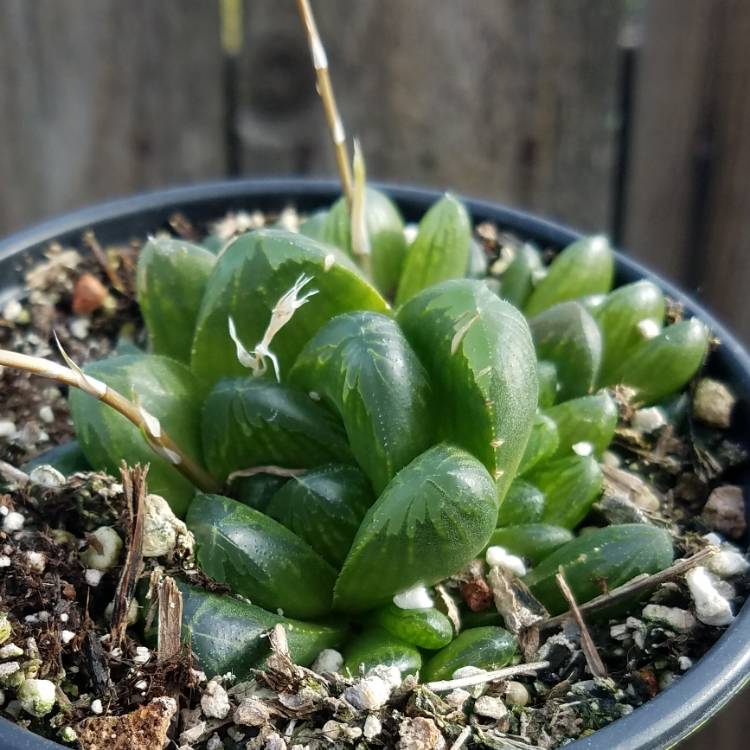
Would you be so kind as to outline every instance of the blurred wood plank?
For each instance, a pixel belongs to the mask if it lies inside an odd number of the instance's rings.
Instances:
[[[611,199],[617,68],[617,40],[621,4],[592,0],[482,1],[437,4],[432,0],[357,0],[329,0],[313,4],[331,65],[334,86],[349,134],[360,136],[372,178],[422,183],[502,200],[593,230],[608,226]],[[260,0],[246,5],[246,44],[240,63],[242,85],[239,106],[243,173],[251,175],[273,172],[334,173],[334,164],[309,68],[306,45],[291,4]]]
[[[0,229],[5,233],[39,218],[105,198],[149,187],[223,175],[225,168],[222,127],[221,55],[219,44],[217,5],[203,0],[146,0],[82,2],[78,0],[6,0],[0,4],[0,176]]]
[[[697,293],[736,332],[750,341],[750,319],[747,315],[747,288],[750,283],[750,192],[747,188],[750,169],[750,59],[747,54],[747,39],[750,32],[750,4],[741,0],[661,0],[648,4],[645,22],[645,42],[639,66],[634,145],[630,165],[626,243],[630,251]]]

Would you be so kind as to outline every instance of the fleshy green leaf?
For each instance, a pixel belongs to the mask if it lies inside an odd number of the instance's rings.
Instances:
[[[531,317],[555,305],[585,296],[609,292],[612,285],[614,270],[614,253],[606,238],[601,236],[581,238],[564,249],[552,262],[545,277],[536,286],[525,305],[524,312]]]
[[[259,466],[271,465],[292,468],[310,468],[332,461],[352,461],[344,430],[341,424],[330,411],[312,400],[307,394],[265,378],[246,377],[223,379],[214,386],[205,403],[202,419],[202,439],[206,465],[217,478],[224,479],[233,472]]]
[[[382,293],[390,296],[394,293],[400,277],[406,252],[406,243],[403,220],[395,204],[382,192],[368,187],[366,191],[365,206],[365,219],[371,245],[371,263],[373,280],[376,286]],[[319,238],[344,250],[348,255],[352,256],[351,237],[351,221],[349,209],[345,199],[341,198],[331,207]]]
[[[501,627],[487,626],[464,630],[447,646],[432,657],[425,665],[421,676],[424,682],[450,679],[455,671],[462,667],[471,666],[487,670],[500,668],[510,663],[516,653],[517,643],[513,635]]]
[[[359,675],[361,670],[365,672],[370,669],[377,666],[395,666],[401,671],[402,675],[414,674],[420,670],[422,663],[420,652],[412,645],[402,640],[383,629],[378,627],[371,627],[348,643],[344,652],[345,658],[344,671],[348,670],[353,676]]]
[[[453,639],[453,627],[448,617],[438,610],[432,607],[423,609],[403,609],[392,603],[374,612],[373,621],[392,635],[408,643],[423,649],[434,650],[444,647]]]
[[[503,496],[522,458],[534,419],[538,399],[536,362],[529,329],[524,318],[512,305],[499,299],[480,282],[471,280],[454,280],[432,287],[419,294],[399,311],[398,320],[411,344],[428,370],[435,395],[439,434],[443,439],[461,446],[482,461],[498,483],[499,496]]]
[[[84,368],[87,374],[102,381],[128,398],[138,397],[141,407],[157,418],[162,426],[185,453],[197,463],[201,463],[199,429],[201,404],[203,396],[200,386],[187,368],[174,360],[155,355],[124,355],[93,363]],[[99,400],[77,389],[71,389],[69,400],[73,422],[81,448],[91,466],[118,475],[120,462],[150,464],[148,482],[150,491],[163,496],[178,515],[182,516],[194,492],[192,484],[167,461],[152,449],[141,432],[127,419]]]
[[[558,400],[566,400],[591,393],[597,380],[602,356],[602,340],[598,326],[589,313],[578,302],[566,302],[549,309],[529,321],[537,354],[539,359],[551,361],[556,367],[558,379]]]
[[[366,512],[374,501],[371,487],[366,477],[356,467],[328,464],[291,479],[273,496],[266,512],[309,544],[314,550],[335,567],[340,567],[344,561]]]
[[[463,204],[451,195],[446,195],[427,211],[420,223],[417,236],[408,251],[396,298],[396,304],[400,305],[406,302],[419,292],[433,285],[446,280],[459,278],[464,275],[469,257],[471,237],[471,223],[467,212]]]
[[[618,418],[617,404],[607,391],[603,391],[595,395],[581,397],[563,402],[547,410],[546,415],[553,419],[557,427],[559,442],[555,455],[561,457],[570,455],[573,445],[583,442],[591,444],[595,456],[601,456],[613,439]]]
[[[284,476],[262,472],[248,476],[235,476],[229,484],[228,495],[243,504],[265,513],[272,498],[289,480],[289,476]]]
[[[696,373],[704,361],[708,348],[708,331],[705,324],[693,318],[667,327],[657,336],[641,344],[622,365],[616,381],[633,387],[636,391],[636,399],[642,403],[655,403],[682,389]]]
[[[525,478],[539,488],[546,497],[544,512],[541,519],[545,523],[573,529],[585,518],[593,504],[602,492],[602,472],[596,460],[591,456],[572,456],[547,462],[531,471]]]
[[[216,257],[206,249],[182,240],[162,237],[150,239],[143,248],[139,256],[136,279],[138,301],[148,333],[153,353],[165,355],[186,363],[190,363],[190,354],[196,320],[208,279],[216,262]]]
[[[429,386],[425,370],[397,325],[391,318],[375,313],[359,312],[345,314],[333,319],[314,336],[300,354],[290,374],[291,382],[304,390],[317,393],[341,415],[353,455],[373,484],[376,492],[380,492],[397,471],[428,447],[433,437]]]
[[[554,363],[546,361],[538,361],[537,369],[539,384],[539,407],[544,409],[553,406],[557,399],[558,388],[557,369]]]
[[[541,520],[544,512],[545,498],[543,493],[535,486],[521,478],[516,478],[511,485],[500,507],[497,524],[499,526],[516,526],[522,524],[530,524]]]
[[[657,332],[662,328],[665,312],[664,295],[657,286],[645,279],[621,287],[611,292],[593,314],[602,332],[603,352],[599,381],[600,385],[610,385],[616,383],[616,376],[621,367],[645,339],[643,327],[654,328]]]
[[[539,276],[544,276],[543,266],[541,255],[537,249],[529,244],[524,244],[513,250],[514,256],[510,263],[501,276],[500,296],[521,310],[530,296]]]
[[[499,546],[511,553],[528,559],[532,565],[536,565],[553,552],[575,538],[570,530],[557,526],[546,524],[536,523],[498,528],[493,534],[488,546]]]
[[[524,578],[532,592],[553,615],[565,612],[569,608],[554,579],[560,566],[578,604],[582,604],[602,593],[603,584],[610,590],[625,583],[638,575],[655,573],[669,566],[674,558],[671,538],[665,530],[645,524],[626,524],[610,526],[595,530],[564,545],[547,557]]]
[[[517,469],[519,475],[525,474],[538,464],[554,455],[558,448],[560,440],[556,423],[549,417],[542,413],[538,413],[535,418],[523,457]]]
[[[186,520],[187,526],[195,536],[198,547],[197,562],[202,571],[216,580],[230,585],[234,592],[246,597],[264,607],[275,611],[280,608],[284,613],[294,617],[312,618],[327,614],[331,605],[331,594],[336,574],[333,568],[326,562],[304,541],[280,524],[262,513],[228,498],[217,495],[198,494],[190,505]]]
[[[429,585],[454,573],[481,551],[489,538],[497,520],[498,504],[495,484],[481,463],[461,449],[445,445],[438,445],[424,453],[397,474],[365,516],[336,584],[335,605],[339,611],[352,612],[363,611],[388,601],[393,595],[419,583]]]
[[[34,457],[20,467],[24,472],[29,473],[39,466],[48,465],[56,469],[66,477],[77,472],[90,471],[91,467],[86,458],[78,440],[74,440],[55,446]]]
[[[304,235],[311,238],[322,242],[326,242],[326,228],[329,212],[326,210],[320,210],[309,216],[299,227],[299,232]]]
[[[346,626],[314,624],[288,619],[227,595],[215,595],[177,580],[183,599],[182,637],[197,655],[200,668],[210,677],[231,672],[240,680],[250,678],[250,669],[262,667],[269,650],[268,632],[279,622],[284,626],[292,659],[297,664],[306,666],[313,662],[322,649],[338,647],[346,635]]]
[[[271,349],[278,358],[283,377],[304,345],[320,327],[337,314],[351,310],[374,310],[383,312],[388,309],[387,303],[361,275],[349,258],[334,248],[298,234],[272,229],[262,229],[241,235],[223,251],[208,282],[198,318],[192,352],[192,369],[202,379],[212,384],[222,377],[247,375],[247,370],[240,365],[228,328],[229,316],[234,320],[239,338],[247,350],[252,351],[262,339],[279,299],[305,274],[311,279],[304,288],[304,292],[316,291],[273,338]]]

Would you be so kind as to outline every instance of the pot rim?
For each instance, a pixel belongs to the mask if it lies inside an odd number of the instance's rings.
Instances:
[[[290,203],[308,210],[329,205],[340,195],[339,183],[333,179],[281,178],[225,180],[157,190],[100,203],[35,224],[0,241],[0,272],[17,281],[5,293],[18,292],[21,271],[11,265],[18,256],[31,252],[39,254],[50,241],[76,242],[84,229],[94,229],[106,241],[141,236],[165,223],[171,213],[178,210],[189,216],[199,208],[206,217],[218,218],[228,210],[259,208],[259,200],[278,209]],[[667,689],[628,715],[566,746],[572,750],[647,750],[670,747],[698,729],[750,681],[750,603],[746,603],[725,633],[699,661]],[[707,324],[723,344],[711,357],[734,383],[738,396],[750,402],[750,357],[738,340],[700,303],[640,263],[617,252],[617,282],[647,278]],[[524,237],[558,248],[581,236],[575,229],[494,202],[462,196],[474,222],[489,220]],[[428,206],[442,195],[441,191],[401,185],[373,183],[393,198],[407,218],[418,218]],[[0,744],[9,750],[51,750],[65,747],[33,734],[0,716]],[[0,275],[0,301],[4,292]],[[139,228],[125,229],[134,224]]]

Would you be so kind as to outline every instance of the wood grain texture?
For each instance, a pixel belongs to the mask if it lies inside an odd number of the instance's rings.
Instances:
[[[490,3],[479,0],[435,5],[431,0],[359,0],[355,5],[343,0],[327,0],[314,5],[332,69],[333,83],[348,132],[361,138],[371,178],[423,183],[504,200],[592,229],[606,226],[609,216],[617,61],[616,41],[621,4],[582,0],[566,2],[507,0]],[[333,173],[333,159],[309,68],[308,53],[291,4],[262,1],[247,6],[246,25],[247,42],[241,64],[242,91],[240,116],[244,173],[252,175],[278,171]]]
[[[0,109],[3,113],[0,143],[0,230],[5,233],[37,218],[112,196],[156,186],[223,175],[225,168],[221,127],[222,105],[220,78],[221,62],[216,6],[201,0],[133,0],[127,3],[105,0],[89,3],[77,0],[6,0],[0,4]]]

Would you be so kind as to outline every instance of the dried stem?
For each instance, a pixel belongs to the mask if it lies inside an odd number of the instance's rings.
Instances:
[[[533,673],[548,668],[551,664],[547,661],[541,661],[517,665],[462,678],[438,681],[425,683],[424,687],[435,692],[439,692],[468,687],[501,680],[518,675]]]
[[[564,571],[561,565],[556,576],[556,583],[569,605],[571,615],[578,626],[581,636],[581,645],[589,670],[594,677],[603,678],[607,676],[607,670],[599,654],[573,594],[564,576]]]
[[[113,268],[93,231],[90,230],[84,233],[82,240],[84,245],[89,248],[104,271],[114,289],[121,293],[126,293],[126,287],[123,281]]]
[[[352,179],[345,132],[337,107],[329,74],[327,57],[317,27],[313,13],[308,0],[297,0],[298,10],[307,35],[313,64],[317,80],[317,89],[322,101],[327,122],[333,142],[336,160],[343,191],[350,209],[352,204]]]
[[[695,566],[700,564],[717,552],[715,547],[708,547],[687,558],[678,561],[671,566],[655,574],[639,576],[605,594],[599,596],[580,606],[579,611],[584,614],[619,603],[631,597],[682,575]],[[544,629],[551,629],[559,626],[573,613],[567,612],[540,623],[540,627]]]
[[[353,190],[350,214],[351,218],[351,240],[352,252],[360,267],[369,276],[371,272],[371,246],[366,217],[366,170],[364,158],[358,140],[354,139],[353,175]]]
[[[55,362],[41,358],[0,349],[0,366],[15,368],[80,389],[98,399],[124,416],[142,432],[146,440],[153,450],[168,461],[197,487],[205,491],[214,492],[220,491],[221,487],[208,473],[188,457],[162,428],[158,420],[144,409],[131,402],[115,390],[100,381],[86,375],[74,365],[70,367],[65,367]]]
[[[183,612],[183,602],[181,593],[173,578],[165,577],[158,585],[158,613],[157,654],[159,662],[164,662],[179,653],[181,646],[181,632]]]
[[[128,614],[142,566],[143,530],[145,509],[146,481],[148,467],[143,468],[138,465],[131,469],[122,462],[121,473],[128,514],[127,554],[115,594],[111,630],[111,648],[121,647],[128,623]]]

